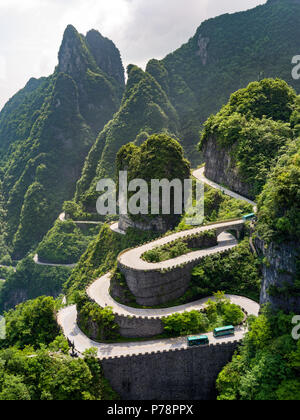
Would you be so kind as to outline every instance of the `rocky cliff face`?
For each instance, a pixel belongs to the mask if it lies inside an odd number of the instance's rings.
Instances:
[[[74,196],[75,184],[79,177],[83,166],[84,160],[98,133],[111,118],[120,106],[124,85],[121,75],[123,68],[119,52],[112,42],[102,38],[98,32],[92,30],[92,39],[97,38],[90,49],[85,37],[77,32],[70,24],[65,31],[59,54],[59,62],[53,74],[47,78],[31,79],[23,90],[17,93],[8,103],[0,114],[0,157],[2,168],[0,179],[3,183],[3,190],[7,220],[8,243],[12,247],[14,258],[23,258],[27,251],[39,242],[55,220],[63,202]],[[105,69],[99,67],[103,62]],[[115,75],[116,71],[120,80]]]
[[[174,228],[174,225],[166,222],[168,221],[163,218],[158,216],[150,220],[150,223],[146,216],[144,220],[132,220],[129,216],[125,215],[120,215],[119,226],[121,230],[125,231],[129,228],[133,228],[145,231],[153,231],[157,232],[164,233],[173,228]]]
[[[285,311],[299,313],[300,309],[300,289],[297,285],[297,280],[299,283],[299,277],[297,264],[299,263],[300,251],[300,242],[287,242],[280,244],[271,243],[268,247],[262,239],[255,238],[255,246],[259,253],[264,257],[263,272],[263,281],[261,290],[260,303],[263,304],[270,303],[274,308],[281,309]]]
[[[202,153],[204,161],[206,162],[205,171],[206,177],[217,183],[222,184],[233,191],[254,200],[254,197],[251,192],[251,186],[242,181],[229,150],[226,150],[218,145],[216,138],[212,137],[203,145]]]
[[[102,36],[97,30],[92,30],[87,33],[86,37],[86,41],[88,46],[94,57],[99,68],[100,68],[107,74],[115,79],[119,85],[125,87],[124,67],[123,66],[119,51],[113,42],[109,39]]]
[[[76,29],[70,24],[66,29],[64,34],[62,44],[59,53],[59,62],[57,71],[67,74],[76,82],[79,94],[80,113],[97,135],[112,116],[118,109],[125,86],[124,83],[124,71],[119,51],[112,42],[107,39],[102,37],[100,33],[94,30],[89,32],[86,37],[78,33]]]

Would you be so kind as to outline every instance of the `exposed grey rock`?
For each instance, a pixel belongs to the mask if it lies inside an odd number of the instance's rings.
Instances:
[[[125,231],[129,228],[135,228],[144,231],[153,231],[157,232],[164,233],[173,228],[173,224],[168,224],[166,219],[162,217],[156,217],[150,220],[149,218],[145,218],[145,221],[139,220],[140,221],[134,220],[132,220],[129,216],[125,215],[120,215],[119,225],[119,229]]]
[[[197,45],[198,43],[199,50],[197,51],[197,55],[199,55],[202,61],[203,65],[206,65],[208,57],[208,54],[207,47],[209,43],[210,39],[207,37],[202,37],[202,35],[200,33],[198,40]]]
[[[297,259],[299,259],[300,253],[300,242],[287,242],[280,244],[272,243],[268,245],[262,240],[259,238],[255,238],[255,246],[259,253],[265,258],[263,266],[263,279],[261,291],[260,302],[262,304],[270,303],[275,309],[282,309],[286,311],[299,313],[300,309],[300,295],[293,295],[292,291],[284,293],[270,293],[270,287],[274,286],[279,289],[293,288],[295,284],[297,272]]]
[[[124,69],[119,51],[111,40],[102,36],[97,30],[92,30],[87,33],[86,38],[87,43],[95,59],[98,66],[106,73],[115,79],[120,85],[124,87],[125,85]]]
[[[59,54],[59,58],[58,71],[61,72],[66,73],[72,76],[78,75],[83,73],[88,69],[88,64],[84,57],[82,48],[82,44],[80,40],[80,36],[75,28],[71,24],[65,30],[62,44],[60,48]]]
[[[78,32],[72,25],[68,25],[64,33],[63,39],[58,56],[59,60],[57,71],[68,74],[76,83],[78,89],[79,97],[80,112],[90,126],[94,131],[95,136],[99,133],[107,122],[118,109],[124,89],[124,71],[121,60],[119,51],[112,42],[107,39],[102,37],[97,31],[90,31],[86,38]]]
[[[230,154],[230,150],[226,151],[223,147],[219,146],[216,139],[213,135],[203,146],[203,158],[206,164],[205,167],[205,176],[216,183],[226,186],[231,190],[253,200],[255,198],[251,192],[251,185],[243,182],[236,166],[234,160]]]

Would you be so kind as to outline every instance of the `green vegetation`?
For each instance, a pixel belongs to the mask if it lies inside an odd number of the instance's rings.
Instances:
[[[4,208],[6,227],[2,221],[2,209],[0,213],[1,222],[0,245],[4,241],[0,255],[0,259],[12,252],[14,260],[22,258],[38,244],[56,219],[58,210],[65,200],[69,200],[74,196],[76,182],[79,176],[86,156],[98,133],[117,110],[119,106],[124,86],[122,79],[118,82],[115,78],[98,67],[97,61],[102,61],[106,68],[111,54],[114,58],[114,65],[110,65],[113,73],[117,69],[119,76],[123,69],[120,58],[117,64],[118,51],[114,45],[95,33],[89,35],[92,50],[96,56],[90,50],[86,39],[70,25],[65,32],[59,55],[59,63],[53,75],[46,79],[31,80],[26,87],[11,99],[0,114],[0,160],[1,164],[0,179],[3,183]],[[107,56],[100,54],[103,47]]]
[[[169,243],[160,247],[155,248],[147,252],[142,255],[142,259],[150,263],[156,263],[168,260],[195,251],[207,248],[217,244],[216,232],[213,230],[205,232],[202,232],[186,239],[179,239]]]
[[[289,145],[286,149],[286,153],[281,156],[278,163],[272,171],[258,201],[258,219],[257,230],[260,236],[268,242],[271,240],[278,242],[285,240],[299,241],[300,233],[300,141],[298,140]]]
[[[94,211],[92,213],[85,211],[82,204],[81,203],[77,203],[73,200],[74,201],[68,201],[64,202],[63,206],[63,210],[67,216],[69,218],[74,221],[104,221],[109,222],[111,218],[111,220],[116,220],[116,217],[107,215],[108,216],[102,216],[97,213],[95,213],[96,209],[96,205],[94,209],[90,209],[90,211]]]
[[[8,198],[7,210],[10,238],[13,234],[13,254],[16,259],[24,256],[28,250],[39,242],[56,218],[58,209],[66,198],[71,198],[74,186],[74,170],[80,170],[84,158],[92,141],[92,136],[90,130],[78,112],[78,95],[75,83],[70,77],[64,74],[59,74],[55,80],[52,93],[40,116],[32,129],[31,136],[26,143],[22,143],[19,153],[15,158],[15,166],[24,167],[24,171],[18,179],[16,179]],[[29,155],[29,160],[27,164],[23,157]],[[69,159],[64,158],[67,152]],[[68,141],[69,135],[72,141]]]
[[[97,326],[97,337],[95,337],[96,340],[101,342],[109,340],[114,340],[120,337],[119,332],[119,328],[115,321],[115,317],[110,307],[102,308],[95,303],[90,301],[86,296],[85,292],[78,292],[75,296],[75,302],[77,306],[77,310],[79,314],[78,322],[81,329],[84,332],[89,336],[90,336],[89,330],[92,328],[91,323]]]
[[[69,264],[76,263],[87,248],[89,243],[96,238],[100,228],[99,226],[85,226],[85,224],[81,230],[73,221],[56,221],[55,225],[47,234],[39,245],[37,251],[40,261],[59,264]]]
[[[113,399],[118,398],[104,377],[100,364],[93,349],[86,351],[83,359],[73,359],[68,355],[69,351],[68,341],[60,334],[55,315],[56,303],[53,298],[45,297],[39,297],[38,299],[21,304],[14,310],[5,313],[6,325],[6,339],[0,341],[0,400],[90,400]]]
[[[158,234],[151,232],[144,232],[133,229],[128,229],[126,235],[121,235],[112,231],[108,225],[104,224],[101,228],[96,240],[90,243],[87,250],[81,257],[79,262],[71,274],[64,287],[68,295],[71,296],[77,291],[84,290],[92,281],[111,270],[115,265],[116,259],[119,253],[125,249],[135,247],[158,237]]]
[[[194,250],[189,248],[186,241],[182,240],[178,240],[173,242],[146,252],[142,255],[142,259],[150,263],[156,263],[168,260],[188,253]]]
[[[238,352],[233,358],[232,362],[227,365],[220,374],[217,381],[217,386],[220,400],[300,400],[299,364],[300,356],[300,341],[294,341],[290,333],[293,327],[292,320],[293,314],[287,315],[281,312],[273,313],[270,309],[265,308],[262,314],[257,318],[250,322],[250,331],[244,340],[243,345]]]
[[[211,331],[218,327],[222,327],[226,325],[238,325],[242,323],[245,317],[245,315],[239,306],[230,303],[223,292],[219,292],[215,294],[215,301],[209,300],[204,310],[201,312],[195,310],[190,312],[176,313],[167,317],[168,318],[163,319],[164,329],[167,334],[171,336],[180,336],[203,333]]]
[[[65,31],[59,54],[59,60],[58,71],[69,74],[77,84],[79,95],[79,102],[80,112],[88,125],[92,128],[95,138],[99,132],[112,117],[114,113],[118,110],[124,89],[124,69],[120,57],[120,53],[113,43],[102,37],[96,30],[88,32],[86,37],[78,33],[72,25],[68,25]],[[72,54],[69,53],[71,47]]]
[[[220,191],[212,188],[208,186],[205,186],[204,208],[205,218],[205,222],[215,222],[234,219],[235,218],[241,218],[243,215],[251,213],[253,209],[251,205],[245,201],[235,199],[226,195]]]
[[[226,121],[226,117],[234,117],[239,118],[243,116],[247,119],[260,119],[264,118],[289,123],[293,110],[296,98],[296,93],[286,82],[277,78],[276,80],[272,79],[264,79],[260,81],[251,83],[245,88],[239,90],[232,94],[227,104],[223,106],[221,110],[207,127],[211,129],[213,133],[223,135],[220,141],[225,145],[231,145],[237,140],[239,120],[236,128],[233,130],[233,124],[228,122],[228,127]],[[213,131],[220,125],[218,132]],[[229,126],[232,127],[230,132]]]
[[[294,34],[300,35],[299,25],[300,9],[299,4],[293,0],[275,0],[248,11],[224,15],[203,22],[197,30],[195,35],[184,45],[161,61],[151,60],[148,64],[146,70],[154,76],[168,95],[179,116],[180,123],[179,134],[188,157],[192,159],[195,154],[194,150],[202,123],[213,113],[217,112],[233,92],[245,87],[248,83],[265,77],[280,78],[286,81],[299,91],[299,83],[291,78],[291,67],[287,65],[297,50],[297,39]],[[277,109],[281,109],[284,113],[286,109],[279,103]],[[262,101],[257,109],[264,111]]]
[[[300,32],[298,23],[300,18],[300,7],[292,0],[285,0],[268,3],[252,10],[233,14],[228,14],[203,22],[194,35],[188,42],[162,60],[150,60],[145,72],[135,66],[128,66],[128,80],[121,107],[119,111],[100,134],[86,161],[82,176],[77,186],[76,202],[81,203],[85,210],[94,211],[95,205],[95,184],[97,180],[114,174],[114,159],[120,148],[129,141],[139,145],[154,133],[170,133],[180,140],[187,156],[194,165],[200,161],[196,149],[203,122],[226,102],[232,93],[246,86],[249,82],[265,77],[281,78],[298,90],[298,83],[292,79],[289,63],[297,50],[297,36]],[[274,106],[273,119],[284,119],[292,112],[288,106],[294,95],[287,93],[279,87],[274,98],[269,101],[265,99],[268,94],[267,89],[263,92],[257,92],[258,102],[249,107],[254,119],[266,115],[269,119],[268,105]],[[262,123],[257,127],[250,124],[245,133],[245,146],[249,144],[252,135],[258,130],[267,140],[271,147],[271,136],[269,130],[280,140],[289,130],[283,125],[266,122],[266,126]],[[248,102],[247,93],[236,96],[237,101]],[[237,102],[235,109],[244,115],[244,107]],[[259,179],[255,188],[261,187]],[[266,37],[266,24],[269,30]]]
[[[154,308],[165,308],[183,305],[215,294],[221,289],[225,291],[229,294],[244,296],[258,302],[260,294],[260,287],[262,279],[260,259],[252,254],[249,244],[249,238],[245,236],[245,239],[236,247],[222,254],[218,254],[206,257],[202,259],[200,264],[193,269],[189,288],[183,296],[175,300],[162,305],[158,305]],[[111,291],[118,290],[118,298],[113,294],[114,299],[121,303],[132,307],[141,308],[149,308],[137,304],[135,298],[130,291],[127,285],[124,275],[117,268],[113,272],[111,284]]]
[[[226,293],[244,296],[257,301],[259,300],[261,278],[260,267],[260,261],[251,251],[249,244],[249,239],[247,236],[237,247],[222,254],[213,255],[202,259],[201,264],[193,269],[192,274],[191,284],[182,301],[192,301],[204,297],[209,296],[221,289],[226,291]]]
[[[4,266],[0,266],[0,279],[4,280],[9,277],[9,275],[13,274],[14,270],[14,268],[12,267]]]
[[[13,346],[23,350],[27,346],[37,349],[44,345],[48,346],[56,337],[59,333],[59,329],[55,317],[55,310],[56,308],[54,299],[51,297],[45,297],[41,296],[35,300],[29,300],[4,314],[6,322],[6,339],[0,341],[0,348],[5,348]]]
[[[111,272],[110,293],[113,298],[118,302],[124,304],[128,306],[140,308],[141,306],[137,304],[136,299],[128,287],[126,279],[123,273],[119,269],[116,264]]]
[[[130,143],[122,147],[117,154],[116,163],[116,167],[117,173],[122,170],[128,170],[128,177],[129,181],[138,177],[144,180],[149,184],[152,179],[167,179],[171,181],[176,177],[181,180],[189,178],[190,172],[190,164],[184,157],[184,152],[182,147],[176,140],[165,134],[150,136],[140,147]]]
[[[254,197],[260,193],[266,181],[267,175],[282,149],[293,136],[290,120],[296,103],[296,93],[282,80],[265,79],[259,82],[250,83],[246,89],[242,89],[231,95],[229,102],[223,106],[218,114],[209,118],[205,124],[200,147],[201,148],[213,138],[217,138],[217,143],[232,156],[234,164],[243,182],[251,186],[251,192]]]
[[[170,181],[177,179],[183,181],[190,178],[190,164],[184,157],[183,148],[176,140],[165,134],[150,136],[140,147],[130,143],[122,147],[117,155],[116,162],[116,172],[127,170],[128,174],[128,182],[135,179],[141,179],[147,182],[149,192],[152,191],[152,179],[162,180],[166,179]],[[178,223],[180,216],[175,214],[174,208],[174,204],[171,207],[169,215],[162,214],[162,200],[160,197],[159,208],[159,213],[166,225],[171,229]],[[151,215],[151,203],[149,203],[149,208],[144,210],[148,211],[148,215],[128,215],[131,219],[140,221],[149,225],[151,218],[157,218],[157,215]],[[174,190],[171,190],[171,203],[174,203]],[[130,199],[135,193],[130,193],[128,197]],[[182,195],[182,204],[185,198]]]
[[[258,301],[261,281],[260,262],[251,252],[249,245],[249,239],[245,238],[243,242],[233,249],[223,254],[204,258],[200,266],[196,268],[189,288],[183,297],[159,306],[157,308],[178,306],[211,295],[221,289],[229,293],[243,295]],[[77,266],[65,287],[70,289],[71,294],[77,290],[82,290],[93,280],[112,269],[113,273],[111,283],[111,292],[115,300],[123,304],[134,307],[141,308],[128,288],[126,281],[122,273],[116,268],[114,255],[117,256],[118,252],[109,252],[117,247],[120,251],[144,243],[144,239],[131,246],[131,238],[139,232],[129,228],[125,237],[114,233],[105,228],[94,243],[89,246],[91,250],[95,247],[96,263],[90,261],[93,253],[87,252],[83,255],[80,262],[81,268]],[[252,211],[252,206],[246,202],[229,197],[219,191],[206,186],[205,201],[205,222],[214,222],[239,217]],[[154,262],[161,258],[168,259],[173,255],[181,255],[184,251],[191,252],[191,248],[198,248],[192,243],[188,248],[180,243],[177,249],[177,241],[167,245],[167,249],[155,249],[143,256],[150,262]],[[175,229],[176,232],[194,228],[185,224],[184,216],[181,221]],[[157,238],[157,235],[139,231],[144,237],[146,241]],[[205,233],[204,237],[210,242],[215,236],[214,230]],[[122,250],[119,241],[111,242],[112,238],[121,240],[124,244]],[[106,243],[110,244],[110,249],[102,248]],[[98,249],[95,242],[102,243],[102,247]],[[106,262],[99,267],[99,260]],[[174,233],[170,230],[164,236]],[[149,260],[153,257],[153,261]]]
[[[262,79],[235,93],[217,115],[210,117],[205,125],[202,138],[203,145],[213,136],[225,151],[229,152],[243,181],[251,185],[253,196],[260,192],[258,234],[267,241],[298,241],[300,232],[299,205],[299,142],[294,140],[300,134],[300,97],[282,80],[269,78],[279,77],[298,90],[299,83],[291,78],[290,60],[298,49],[300,8],[294,0],[269,0],[266,4],[249,11],[221,16],[203,23],[189,42],[161,61],[151,59],[145,72],[134,66],[128,68],[128,83],[119,109],[124,86],[123,70],[118,49],[94,30],[82,37],[71,25],[67,28],[59,54],[59,65],[49,78],[33,79],[9,101],[0,114],[0,264],[12,266],[11,256],[15,259],[24,258],[44,238],[38,249],[41,258],[49,261],[67,263],[76,261],[84,253],[69,278],[70,269],[37,266],[30,255],[19,263],[15,272],[10,268],[0,268],[0,276],[6,280],[0,287],[0,310],[7,309],[19,302],[45,294],[57,296],[64,285],[70,301],[77,299],[83,330],[88,328],[90,318],[99,324],[99,339],[117,337],[117,330],[110,308],[101,309],[80,294],[92,280],[114,268],[118,252],[155,238],[156,234],[129,229],[125,237],[114,233],[105,224],[95,240],[90,241],[97,232],[81,232],[71,221],[64,224],[57,222],[48,234],[64,201],[64,210],[75,219],[84,220],[100,219],[95,213],[97,179],[115,174],[115,169],[129,168],[130,174],[149,179],[155,174],[174,178],[185,175],[188,167],[180,146],[169,138],[179,139],[188,157],[197,161],[195,148],[204,121],[227,101],[231,93],[258,79]],[[7,313],[8,337],[1,345],[10,346],[0,351],[0,399],[93,399],[114,398],[92,350],[82,360],[72,360],[68,355],[68,344],[59,334],[54,318],[55,303],[52,298],[43,297],[26,303]],[[290,338],[291,316],[266,311],[252,323],[250,331],[241,350],[219,376],[218,387],[221,399],[299,399],[299,345]],[[190,289],[176,304],[211,295],[219,290],[258,299],[260,276],[259,261],[251,252],[247,237],[236,248],[224,254],[206,258],[194,269]],[[238,308],[227,303],[211,302],[204,313],[181,314],[167,320],[166,331],[170,334],[187,334],[229,323],[238,323],[243,315]],[[252,211],[248,204],[239,202],[207,188],[205,202],[205,223],[237,217]],[[188,252],[188,245],[182,241],[166,249],[156,250],[150,259],[162,260]],[[116,271],[114,280],[122,286],[124,279]],[[74,197],[75,184],[88,154]],[[188,229],[183,218],[176,230]],[[125,289],[126,298],[133,299]],[[117,166],[114,160],[119,151]]]
[[[210,114],[217,111],[232,93],[258,77],[280,77],[296,87],[287,64],[297,49],[298,22],[300,14],[299,5],[291,1],[267,2],[267,4],[248,11],[211,19],[203,23],[189,42],[161,61],[150,60],[146,73],[134,66],[128,68],[129,77],[121,108],[100,134],[89,154],[80,180],[77,187],[76,200],[89,213],[95,211],[95,181],[105,175],[113,174],[115,157],[121,146],[131,141],[139,145],[152,134],[167,132],[180,139],[189,158],[194,158],[201,125]],[[23,257],[27,251],[39,242],[55,220],[57,210],[64,200],[72,199],[74,183],[80,173],[83,161],[96,135],[104,126],[118,108],[124,87],[121,62],[116,47],[94,30],[83,37],[70,25],[65,33],[59,56],[59,64],[54,75],[39,80],[31,79],[24,89],[11,99],[0,114],[0,148],[3,152],[2,178],[5,185],[5,198],[9,212],[8,228],[9,245],[14,244],[14,257]],[[261,118],[262,114],[277,120],[271,123],[268,119],[245,128],[245,148],[249,146],[252,134],[266,137],[271,150],[273,136],[281,143],[287,131],[279,120],[288,122],[289,106],[294,94],[286,92],[278,86],[274,101],[266,101],[269,92],[255,92],[257,101],[248,107],[254,118]],[[234,112],[244,115],[247,96],[246,92],[235,95]],[[48,185],[41,181],[37,173],[41,164],[46,178],[56,175],[56,179],[50,182],[50,196]],[[37,212],[37,202],[43,202],[43,212]],[[297,117],[292,113],[293,128],[297,129]],[[257,179],[256,189],[261,187],[261,180]],[[268,37],[264,34],[268,21]],[[256,173],[266,169],[263,164]],[[274,110],[270,113],[267,106],[271,105]],[[57,184],[57,179],[65,180]],[[239,30],[242,21],[243,31]]]
[[[246,214],[252,213],[253,209],[252,205],[244,201],[235,199],[226,195],[220,191],[205,185],[204,208],[204,224],[240,218]],[[191,226],[186,224],[186,216],[183,216],[183,218],[175,229],[175,231],[181,231],[194,228]]]
[[[28,299],[34,299],[41,295],[58,296],[61,292],[64,284],[67,280],[70,274],[70,268],[60,267],[53,267],[41,266],[34,263],[32,255],[22,260],[16,267],[16,272],[11,272],[2,286],[0,292],[0,313],[4,310],[14,307],[15,305]]]
[[[160,86],[151,75],[134,66],[129,66],[128,71],[128,80],[122,104],[120,109],[99,135],[86,160],[81,177],[77,184],[76,197],[75,195],[76,202],[81,204],[84,208],[90,212],[94,212],[97,195],[96,190],[96,184],[98,180],[107,177],[113,177],[115,174],[115,159],[118,152],[122,146],[130,141],[140,143],[141,136],[146,138],[155,133],[177,133],[177,117],[174,109],[171,105],[165,93]]]
[[[11,265],[12,261],[10,255],[10,251],[11,251],[8,245],[7,236],[7,226],[6,221],[7,213],[5,209],[4,196],[3,198],[2,188],[2,184],[0,180],[0,264],[7,265]],[[4,278],[1,275],[0,273],[0,278]]]
[[[293,315],[273,310],[269,307],[264,307],[261,315],[250,323],[250,331],[244,340],[243,345],[232,361],[221,372],[217,381],[217,385],[220,400],[300,400],[299,363],[299,344],[291,336]],[[288,244],[295,250],[299,249],[300,221],[299,194],[300,188],[300,145],[299,140],[288,140],[280,150],[260,195],[258,199],[258,220],[256,224],[256,230],[259,237],[265,241],[265,247],[269,246],[271,242],[279,249],[282,242]],[[296,272],[278,273],[287,274],[293,281],[271,286],[267,291],[270,297],[279,297],[288,301],[299,296],[299,258],[296,257]],[[294,131],[291,137],[299,135],[299,98],[297,98],[292,108],[278,107],[280,118],[290,119],[290,128]],[[269,264],[266,258],[262,261],[267,269]],[[283,257],[288,260],[288,254]]]
[[[40,114],[40,110],[46,98],[51,78],[41,78],[39,79],[31,78],[24,88],[14,95],[7,103],[1,111],[0,117],[1,161],[5,161],[10,153],[17,148],[18,143],[26,140],[29,136],[33,124]]]
[[[30,348],[21,351],[14,348],[8,348],[0,352],[0,401],[8,400],[12,401],[17,400],[64,400],[68,401],[85,400],[114,400],[119,398],[104,378],[102,368],[92,352],[87,353],[84,359],[72,359],[69,355],[56,354],[46,349],[33,352]]]

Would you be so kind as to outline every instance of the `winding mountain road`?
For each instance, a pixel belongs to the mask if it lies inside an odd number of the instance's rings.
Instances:
[[[55,267],[59,267],[74,268],[76,265],[76,263],[72,264],[68,264],[50,263],[44,263],[39,260],[39,258],[38,254],[35,254],[33,258],[34,262],[38,265],[44,266]],[[89,221],[74,221],[75,224],[90,225],[96,225],[103,224],[103,222]],[[57,219],[63,222],[67,221],[66,217],[65,216],[65,212],[62,212]],[[117,232],[120,233],[124,233],[121,231]]]
[[[64,212],[60,214],[58,219],[63,222],[68,221],[68,220],[73,222],[78,225],[78,224],[87,225],[99,225],[104,223],[100,221],[75,221],[71,219],[66,219],[66,217],[65,212]]]
[[[79,328],[77,324],[77,313],[76,306],[74,305],[65,308],[60,311],[58,315],[58,323],[61,327],[65,335],[74,345],[76,350],[81,354],[86,350],[93,347],[97,350],[97,355],[99,359],[111,357],[129,356],[139,354],[180,349],[185,349],[187,346],[187,342],[186,337],[141,341],[136,341],[110,344],[98,343],[88,338]],[[241,326],[236,328],[234,336],[215,338],[212,333],[205,334],[209,337],[210,344],[224,343],[231,342],[235,340],[241,340],[247,331],[245,327]],[[247,314],[257,316],[259,311],[259,305],[249,300],[249,306],[247,302],[248,310],[251,305],[252,310]]]
[[[77,265],[75,264],[68,264],[50,263],[44,263],[39,260],[39,258],[38,254],[35,254],[33,258],[35,264],[43,266],[56,267],[62,267],[73,268]]]
[[[199,227],[191,230],[178,232],[136,248],[126,251],[119,256],[118,261],[125,266],[132,269],[141,271],[169,269],[188,262],[192,260],[204,258],[204,257],[225,251],[237,246],[238,242],[232,235],[226,232],[221,233],[218,237],[218,245],[213,247],[192,252],[185,254],[173,259],[171,259],[157,263],[150,263],[142,259],[143,254],[158,247],[162,246],[179,239],[185,239],[190,236],[214,229],[219,229],[228,227],[228,231],[233,225],[239,226],[244,223],[242,219],[234,222],[218,223],[211,225]]]
[[[208,185],[215,189],[217,189],[221,191],[225,194],[233,198],[240,200],[245,201],[253,206],[253,209],[256,214],[257,208],[257,203],[249,199],[222,186],[210,180],[205,177],[205,166],[202,167],[194,171],[193,172],[193,176],[200,181],[204,182],[203,183]]]
[[[199,311],[204,309],[209,299],[215,301],[214,297],[205,298],[189,303],[183,305],[166,308],[156,309],[140,309],[126,306],[115,301],[111,296],[109,292],[111,275],[108,273],[95,281],[87,290],[88,296],[103,308],[107,306],[112,307],[114,313],[119,315],[128,316],[162,318],[177,313],[182,313],[188,311],[198,310]],[[249,314],[257,315],[259,306],[257,303],[247,298],[233,295],[226,295],[227,298],[233,303],[240,306]]]
[[[221,222],[173,234],[134,249],[126,251],[119,256],[119,262],[134,269],[147,270],[171,268],[197,258],[201,258],[233,248],[237,245],[236,239],[225,230],[240,226],[244,221],[240,219],[235,221]],[[98,343],[88,338],[79,328],[77,324],[77,310],[75,305],[63,309],[58,313],[57,320],[62,329],[65,336],[72,342],[79,353],[83,353],[87,349],[93,347],[97,349],[98,358],[116,357],[187,348],[186,337],[167,339],[127,342],[110,344]],[[118,315],[131,316],[146,318],[161,318],[176,313],[180,313],[185,311],[200,310],[204,308],[209,298],[203,299],[180,306],[160,309],[139,309],[120,304],[111,297],[109,292],[111,275],[108,273],[95,281],[87,289],[87,295],[101,307],[112,307],[114,313]],[[218,237],[218,246],[193,252],[183,255],[174,259],[157,263],[148,263],[141,258],[144,253],[152,249],[163,245],[172,241],[212,229],[221,231]],[[204,175],[204,168],[200,168],[192,173],[196,178],[212,187],[220,190],[231,197],[245,201],[252,205],[256,212],[256,203],[229,190],[207,179]],[[260,307],[256,302],[241,296],[227,295],[231,302],[237,304],[249,315],[258,316]],[[224,343],[242,339],[248,330],[243,326],[236,328],[235,336],[215,338],[211,332],[207,334],[211,344]],[[122,234],[126,234],[118,228],[118,222],[111,225],[113,231]]]
[[[116,222],[110,225],[110,229],[114,232],[122,235],[126,235],[126,232],[120,229],[119,226],[119,222]]]

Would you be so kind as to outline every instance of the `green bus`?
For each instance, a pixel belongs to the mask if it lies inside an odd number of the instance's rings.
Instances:
[[[202,336],[198,336],[188,337],[187,341],[188,345],[188,347],[204,345],[209,344],[209,340],[207,336],[205,335],[200,335]]]
[[[235,330],[234,326],[225,326],[227,327],[218,328],[214,329],[214,333],[213,331],[214,337],[218,337],[225,336],[234,335],[235,331]]]
[[[249,214],[248,214],[244,216],[243,215],[243,220],[246,221],[252,220],[256,217],[255,213],[251,213]]]

